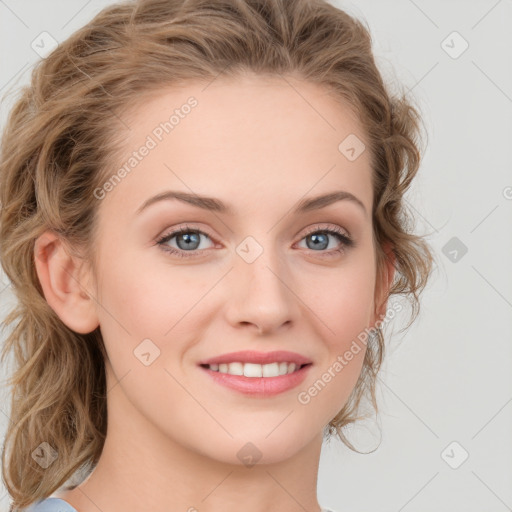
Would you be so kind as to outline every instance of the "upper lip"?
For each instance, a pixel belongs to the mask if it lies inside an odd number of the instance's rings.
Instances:
[[[258,351],[236,351],[200,361],[198,365],[206,365],[228,363],[235,362],[263,364],[267,364],[275,362],[287,362],[294,363],[297,365],[302,365],[311,363],[311,360],[300,354],[288,351],[256,352]]]

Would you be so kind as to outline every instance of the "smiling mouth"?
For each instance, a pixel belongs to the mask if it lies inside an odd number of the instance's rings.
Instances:
[[[200,366],[204,368],[218,373],[230,375],[243,376],[251,378],[274,377],[278,377],[294,373],[307,366],[309,366],[313,363],[298,365],[292,362],[277,362],[266,364],[247,363],[237,362],[230,362],[232,363],[210,364],[201,364]]]

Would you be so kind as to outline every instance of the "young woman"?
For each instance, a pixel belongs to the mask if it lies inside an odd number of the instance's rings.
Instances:
[[[2,355],[14,354],[11,415],[2,455],[4,482],[12,498],[11,510],[86,512],[176,511],[327,511],[317,502],[316,485],[322,440],[334,434],[354,450],[342,430],[362,417],[359,404],[367,397],[375,404],[375,382],[384,352],[383,326],[394,314],[387,301],[393,293],[410,296],[417,316],[420,296],[431,270],[432,256],[426,241],[412,232],[403,197],[419,168],[419,115],[404,96],[393,96],[384,85],[373,58],[370,35],[363,24],[323,0],[142,0],[109,6],[41,61],[11,112],[2,141],[0,168],[0,257],[19,304],[4,322],[12,325]]]

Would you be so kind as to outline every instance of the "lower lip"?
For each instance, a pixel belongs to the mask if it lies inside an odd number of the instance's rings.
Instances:
[[[200,368],[213,378],[217,383],[248,395],[267,397],[276,395],[294,388],[304,381],[309,370],[312,365],[308,364],[297,371],[287,374],[275,377],[248,377],[221,373],[202,366]]]

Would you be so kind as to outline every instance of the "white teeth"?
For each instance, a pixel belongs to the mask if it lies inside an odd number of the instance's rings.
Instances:
[[[279,363],[275,362],[270,364],[262,365],[262,376],[265,377],[270,377],[279,376]]]
[[[249,377],[262,377],[262,365],[258,364],[249,363],[245,363],[243,366],[243,372],[244,376]],[[231,364],[233,363],[230,363],[230,367],[229,372],[231,369]]]
[[[263,365],[259,364],[236,362],[231,363],[211,364],[208,368],[211,370],[229,374],[250,377],[275,377],[287,374],[292,373],[298,369],[296,363],[278,362]]]
[[[242,363],[238,362],[232,362],[234,363],[229,363],[229,365],[225,365],[228,367],[224,373],[228,372],[233,375],[244,375],[244,368]]]

